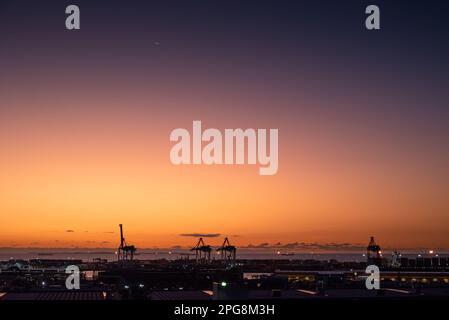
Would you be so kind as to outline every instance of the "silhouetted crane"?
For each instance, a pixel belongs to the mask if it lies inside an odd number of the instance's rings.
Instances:
[[[367,260],[368,264],[372,264],[379,265],[381,264],[382,257],[381,254],[382,254],[380,246],[376,244],[376,243],[373,236],[371,236],[370,241],[367,247]]]
[[[123,234],[123,228],[122,224],[119,225],[120,229],[120,245],[117,252],[118,260],[118,261],[122,263],[122,265],[126,263],[128,261],[132,261],[135,253],[136,249],[134,245],[127,245]]]
[[[218,250],[216,251],[221,253],[221,259],[227,261],[235,261],[236,257],[236,247],[231,245],[227,237],[226,237],[221,247],[217,249]]]
[[[197,262],[209,262],[210,260],[211,250],[211,246],[205,244],[202,238],[199,238],[199,240],[195,247],[192,248],[191,251],[195,251],[196,261]]]

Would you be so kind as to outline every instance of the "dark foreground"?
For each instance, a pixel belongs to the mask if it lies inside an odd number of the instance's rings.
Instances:
[[[10,314],[15,317],[40,315],[48,319],[68,317],[82,319],[99,318],[103,319],[107,317],[130,319],[134,318],[145,319],[299,319],[307,317],[337,319],[387,318],[396,317],[402,319],[426,316],[443,318],[447,310],[448,297],[444,298],[420,299],[415,298],[405,299],[330,299],[300,300],[261,300],[245,301],[233,300],[224,302],[216,301],[192,301],[188,302],[162,301],[139,301],[67,302],[54,302],[46,301],[39,303],[23,301],[6,301],[0,302],[0,314]],[[208,310],[204,315],[201,310]]]

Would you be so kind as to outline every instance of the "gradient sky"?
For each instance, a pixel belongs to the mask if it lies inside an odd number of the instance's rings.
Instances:
[[[128,240],[139,247],[194,244],[195,239],[179,235],[189,233],[218,233],[229,236],[236,245],[283,242],[329,242],[364,243],[374,234],[381,245],[398,248],[432,247],[449,249],[449,44],[449,25],[446,20],[449,4],[445,1],[422,1],[411,4],[406,1],[198,1],[33,1],[1,1],[0,7],[0,246],[79,247],[118,245],[117,225],[123,222]],[[201,120],[206,128],[279,128],[279,170],[276,176],[258,176],[258,166],[177,166],[171,165],[169,133],[177,127],[191,128],[192,120]],[[364,8],[373,2],[381,6],[381,31],[369,32],[364,27]],[[65,31],[65,6],[78,3],[81,10],[81,31]],[[209,244],[218,244],[222,239],[210,239]]]

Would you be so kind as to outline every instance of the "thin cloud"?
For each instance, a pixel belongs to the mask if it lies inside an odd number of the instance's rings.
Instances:
[[[213,238],[221,236],[221,234],[219,233],[186,233],[184,234],[180,234],[180,236],[187,237],[198,237]]]
[[[302,250],[300,249],[311,250],[358,250],[365,249],[365,246],[359,244],[343,243],[319,243],[315,242],[311,243],[299,242],[286,243],[284,244],[279,242],[272,244],[267,243],[263,243],[256,245],[250,244],[246,247],[249,248],[280,249],[288,249],[292,250],[295,249]]]

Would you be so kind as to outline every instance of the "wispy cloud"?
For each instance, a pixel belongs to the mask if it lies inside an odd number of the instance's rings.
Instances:
[[[335,242],[327,243],[322,243],[314,242],[310,243],[300,242],[284,243],[279,242],[273,244],[265,243],[261,243],[256,245],[250,244],[246,247],[255,249],[260,248],[287,249],[292,250],[296,249],[299,250],[303,249],[304,250],[359,250],[367,248],[361,244],[343,243],[333,243]]]
[[[184,234],[180,234],[180,236],[187,237],[198,237],[213,238],[221,236],[221,234],[219,233],[186,233]]]

